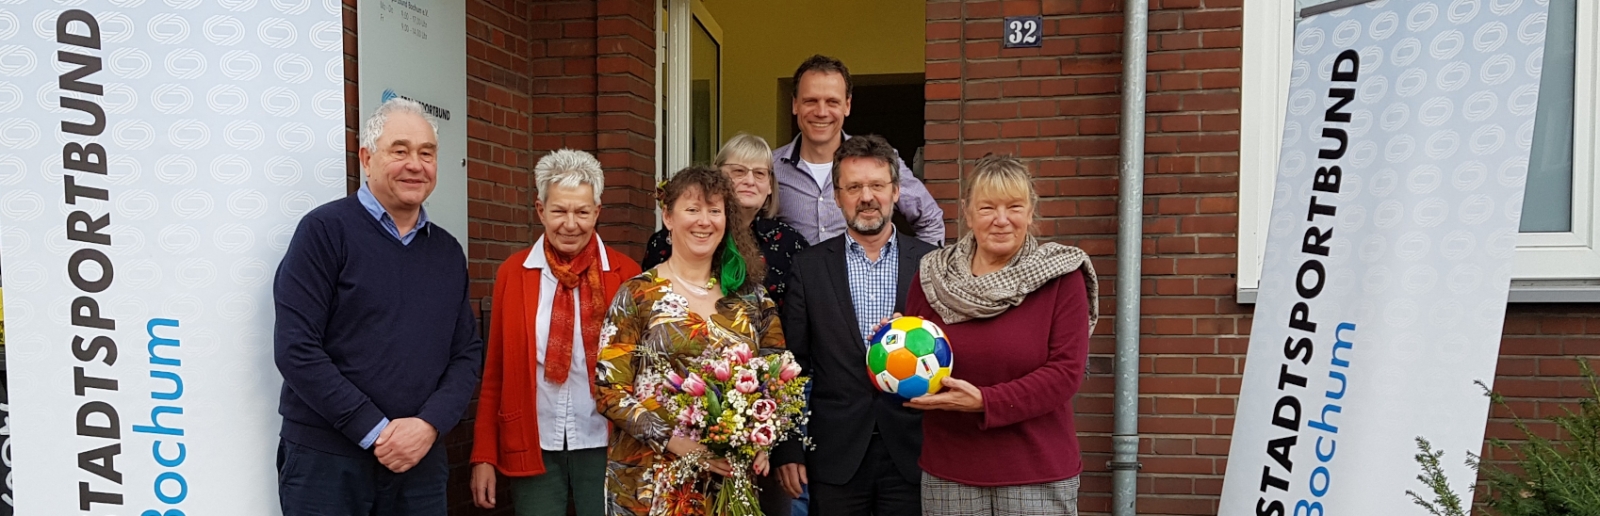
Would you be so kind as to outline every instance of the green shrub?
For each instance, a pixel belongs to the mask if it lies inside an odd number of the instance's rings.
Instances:
[[[1461,500],[1450,486],[1440,464],[1444,451],[1433,451],[1429,440],[1417,436],[1416,441],[1420,452],[1413,457],[1422,466],[1423,472],[1417,476],[1418,480],[1428,487],[1435,497],[1431,502],[1413,491],[1407,489],[1406,494],[1418,505],[1423,507],[1433,516],[1467,516]],[[1470,457],[1468,461],[1469,466],[1476,465]]]
[[[1512,411],[1513,424],[1526,438],[1519,444],[1492,437],[1489,442],[1492,448],[1508,452],[1517,458],[1508,468],[1490,464],[1485,467],[1477,457],[1468,454],[1467,464],[1484,476],[1478,513],[1496,516],[1600,516],[1600,382],[1585,360],[1579,359],[1578,363],[1584,379],[1588,396],[1581,400],[1578,412],[1564,409],[1564,413],[1545,418],[1561,430],[1557,440],[1547,439],[1534,431]],[[1431,502],[1408,490],[1414,502],[1426,508],[1435,516],[1465,516],[1465,511],[1438,465],[1444,452],[1435,450],[1420,436],[1417,440],[1420,452],[1415,456],[1424,471],[1417,478],[1435,494]],[[1494,404],[1511,409],[1502,396],[1485,389]]]

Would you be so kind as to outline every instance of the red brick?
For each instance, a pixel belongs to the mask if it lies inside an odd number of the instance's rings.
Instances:
[[[925,86],[925,97],[930,100],[947,100],[960,98],[960,85],[955,83],[930,83]]]
[[[1003,2],[997,1],[965,1],[966,16],[970,18],[996,18],[1004,16],[1004,7]]]
[[[1191,439],[1153,439],[1152,453],[1158,455],[1193,455],[1194,449],[1194,441]],[[1185,485],[1192,485],[1191,481]],[[1158,403],[1162,400],[1158,399]]]
[[[925,14],[928,20],[939,20],[958,19],[962,14],[962,2],[928,2],[925,7]]]
[[[1242,10],[1207,10],[1205,11],[1194,11],[1183,13],[1182,22],[1185,29],[1193,30],[1198,29],[1227,28],[1237,28],[1242,26]]]
[[[1189,376],[1152,376],[1141,380],[1140,387],[1141,394],[1180,394],[1184,395],[1207,394],[1215,394],[1217,390],[1217,380],[1211,377]]]
[[[1021,73],[1017,60],[1003,60],[1001,61],[979,62],[972,62],[967,65],[967,75],[969,80],[976,79],[1015,77]]]
[[[1163,374],[1193,374],[1195,370],[1194,358],[1178,357],[1154,357],[1152,367],[1145,369],[1148,373]],[[1158,405],[1171,402],[1176,398],[1157,398],[1156,402]],[[1189,411],[1192,414],[1192,402]]]
[[[1057,21],[1056,34],[1067,35],[1098,34],[1119,34],[1123,29],[1123,18],[1119,15],[1113,16],[1079,17],[1064,18]]]
[[[1041,8],[1040,3],[1036,0],[1008,0],[1003,3],[1003,12],[1004,16],[1012,16],[1035,15],[1041,14]]]
[[[1559,335],[1562,334],[1580,334],[1584,332],[1584,320],[1579,318],[1571,317],[1551,317],[1540,320],[1540,334],[1552,334]]]

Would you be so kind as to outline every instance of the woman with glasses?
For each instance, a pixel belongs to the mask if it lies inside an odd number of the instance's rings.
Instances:
[[[781,308],[786,290],[785,280],[793,256],[810,245],[797,230],[775,218],[779,212],[778,197],[773,193],[778,184],[772,170],[772,152],[767,142],[761,137],[745,133],[740,133],[727,141],[715,158],[714,165],[733,182],[742,220],[752,221],[750,226],[767,269],[764,283],[769,297]],[[648,243],[642,266],[646,271],[665,261],[672,255],[672,244],[667,230],[663,229],[653,234]]]

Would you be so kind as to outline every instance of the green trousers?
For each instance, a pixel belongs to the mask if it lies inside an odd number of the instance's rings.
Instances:
[[[530,477],[514,477],[509,480],[514,506],[516,516],[566,516],[569,500],[569,494],[578,516],[604,516],[604,486],[607,460],[605,447],[565,451],[541,451],[546,473]]]

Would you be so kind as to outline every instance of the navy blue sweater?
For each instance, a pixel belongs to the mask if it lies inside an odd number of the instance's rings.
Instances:
[[[478,383],[483,351],[469,303],[467,264],[459,243],[443,229],[430,224],[404,246],[373,219],[354,195],[318,207],[301,219],[275,277],[275,362],[284,380],[278,409],[284,419],[280,437],[320,451],[351,456],[372,455],[358,444],[384,418],[420,417],[444,435],[459,422]]]

